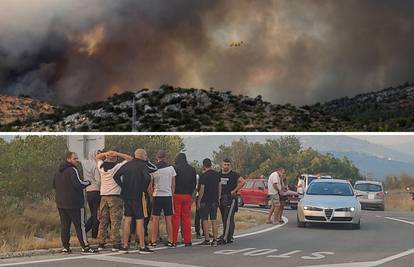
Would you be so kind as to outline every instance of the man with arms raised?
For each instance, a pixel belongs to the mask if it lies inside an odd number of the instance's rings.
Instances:
[[[151,180],[150,173],[156,171],[157,167],[148,161],[146,150],[138,149],[135,152],[135,158],[122,166],[114,175],[114,179],[121,188],[121,197],[124,202],[124,211],[123,240],[123,246],[120,251],[127,252],[129,245],[129,238],[132,218],[136,221],[136,227],[135,231],[139,241],[139,254],[148,254],[154,252],[145,246],[144,222],[144,218],[148,217],[145,200],[143,193],[147,190]]]

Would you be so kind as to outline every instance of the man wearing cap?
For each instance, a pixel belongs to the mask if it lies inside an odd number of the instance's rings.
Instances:
[[[234,216],[236,211],[238,210],[237,199],[237,194],[240,189],[244,186],[245,180],[236,172],[231,169],[231,161],[229,158],[225,158],[222,160],[221,167],[222,167],[220,175],[221,175],[221,188],[220,209],[223,225],[223,233],[218,243],[219,244],[233,243],[233,236],[235,228]]]
[[[109,222],[111,230],[110,237],[113,246],[112,251],[118,251],[121,247],[120,229],[122,218],[122,200],[120,196],[121,192],[121,189],[114,179],[115,174],[127,161],[132,160],[132,157],[126,154],[120,153],[114,149],[104,153],[98,153],[96,156],[97,166],[101,179],[101,187],[100,189],[101,199],[99,211],[99,221],[100,221],[98,233],[98,241],[99,243],[98,250],[102,250],[105,249],[105,245],[108,238],[108,232]],[[118,157],[122,158],[123,162],[117,163],[117,162]]]
[[[151,239],[150,246],[155,247],[158,234],[159,222],[159,218],[163,210],[165,218],[168,236],[168,240],[167,247],[173,247],[176,245],[173,243],[172,232],[173,232],[172,225],[172,215],[174,214],[173,207],[173,195],[175,191],[175,182],[176,172],[173,166],[172,166],[166,162],[166,152],[163,150],[159,150],[156,155],[157,161],[156,165],[158,169],[157,171],[153,173],[153,178],[151,182],[150,189],[152,193],[153,199],[152,216]]]

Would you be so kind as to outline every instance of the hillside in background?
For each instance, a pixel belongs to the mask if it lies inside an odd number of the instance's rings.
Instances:
[[[10,124],[17,120],[24,121],[30,119],[34,119],[38,118],[43,114],[53,114],[55,110],[55,107],[45,102],[32,99],[28,97],[19,97],[0,95],[0,125]]]
[[[341,158],[345,156],[349,158],[360,170],[362,174],[374,176],[376,180],[383,180],[388,175],[399,175],[403,172],[414,174],[414,163],[413,156],[392,150],[386,146],[379,145],[347,136],[299,136],[304,148],[310,147],[322,153],[330,153],[337,157]],[[217,151],[220,145],[230,145],[232,141],[238,140],[244,138],[251,142],[257,142],[264,143],[266,139],[276,139],[280,137],[276,136],[246,136],[241,135],[237,136],[187,136],[183,138],[189,160],[201,162],[206,157],[212,157],[213,151]]]
[[[311,106],[296,107],[290,104],[282,105],[272,104],[262,100],[261,95],[254,98],[241,95],[234,95],[230,91],[224,92],[211,90],[175,88],[164,84],[157,90],[144,89],[137,92],[125,92],[119,95],[115,95],[103,101],[76,107],[70,106],[61,106],[49,108],[49,112],[41,109],[37,112],[31,112],[32,108],[30,103],[23,105],[16,99],[16,104],[10,103],[2,117],[13,117],[19,121],[0,119],[1,131],[166,131],[188,131],[195,132],[202,131],[206,132],[213,131],[225,132],[252,131],[270,132],[283,131],[324,131],[414,131],[414,88],[413,84],[407,84],[394,88],[388,88],[380,91],[357,95],[351,98],[345,97],[322,104],[318,103]]]

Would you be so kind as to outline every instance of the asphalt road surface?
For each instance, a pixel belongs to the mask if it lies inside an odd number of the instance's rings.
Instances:
[[[43,266],[47,267],[80,266],[102,267],[117,266],[160,266],[173,267],[210,266],[229,267],[234,266],[243,267],[252,266],[256,267],[265,266],[325,266],[329,267],[378,266],[388,266],[399,267],[414,266],[414,213],[390,212],[364,211],[360,230],[354,230],[341,226],[313,226],[299,229],[296,225],[296,211],[286,210],[284,214],[288,220],[286,224],[279,226],[269,226],[247,236],[241,236],[236,239],[235,243],[214,248],[206,248],[195,245],[188,248],[181,247],[173,249],[160,248],[153,255],[140,255],[136,253],[122,254],[109,252],[91,256],[86,256],[75,253],[69,256],[56,255],[0,260],[0,266],[25,266],[34,267]]]

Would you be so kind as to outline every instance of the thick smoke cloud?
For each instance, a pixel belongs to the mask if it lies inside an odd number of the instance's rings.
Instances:
[[[78,104],[101,99],[119,91],[144,88],[155,88],[165,83],[183,87],[214,88],[252,95],[262,94],[266,100],[276,103],[308,104],[400,84],[406,81],[413,81],[414,57],[414,3],[409,0],[367,0],[363,1],[317,0],[313,1],[267,0],[258,1],[240,0],[213,1],[155,0],[39,0],[35,1],[13,0],[1,0],[0,5],[0,93],[11,94],[25,94],[59,103]],[[241,47],[228,47],[231,41],[245,41]]]

